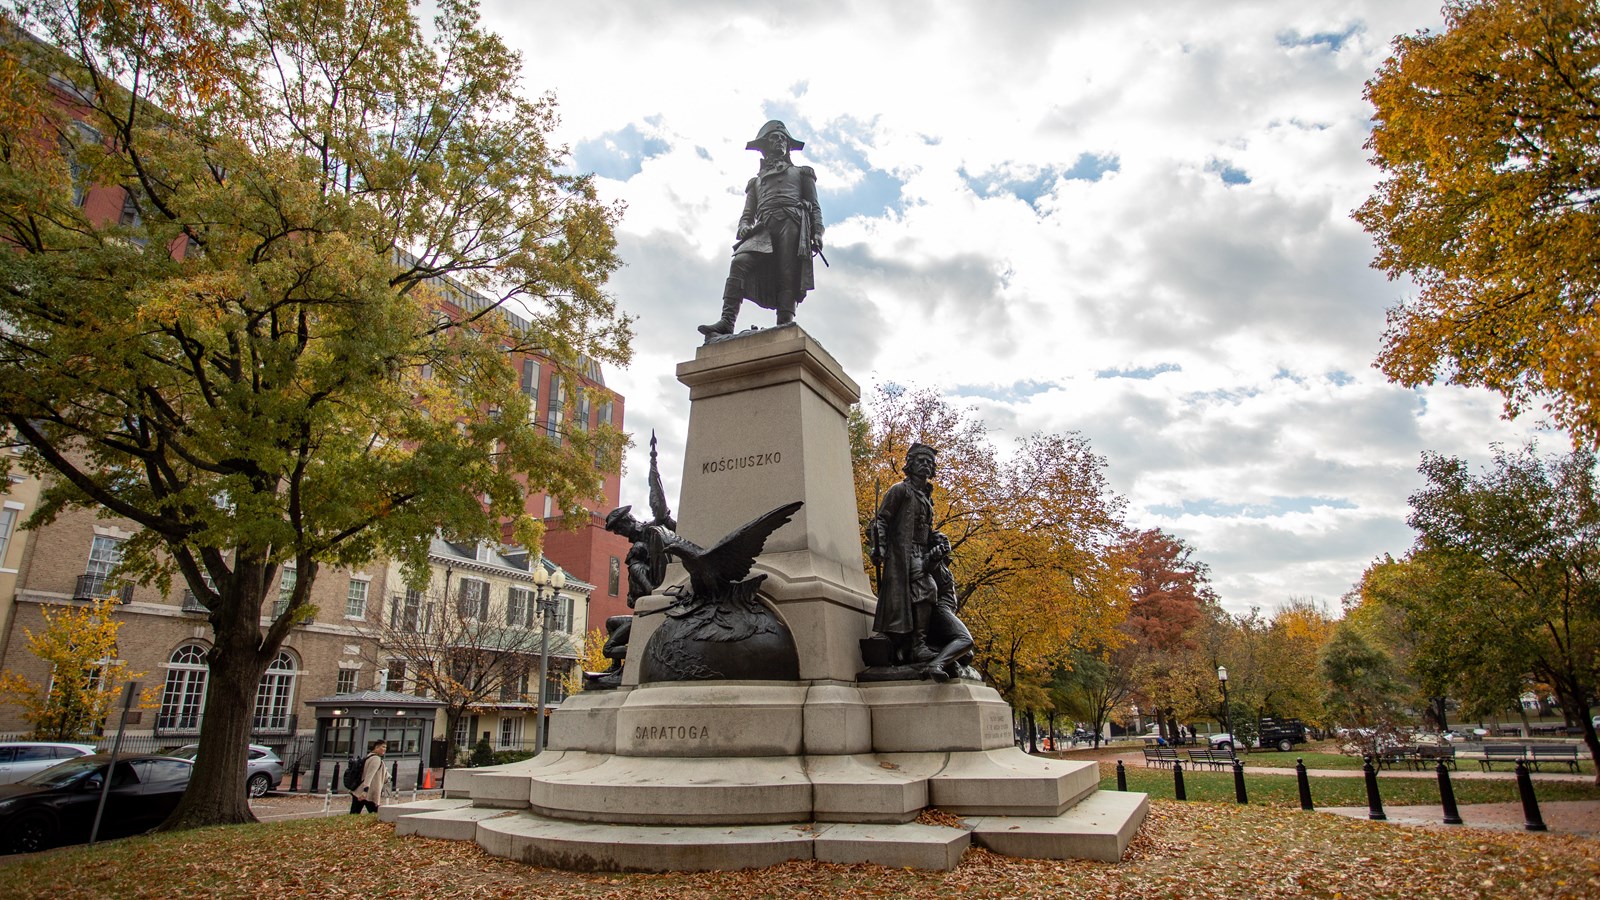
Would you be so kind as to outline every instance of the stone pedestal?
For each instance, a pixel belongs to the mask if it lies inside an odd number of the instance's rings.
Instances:
[[[847,429],[848,410],[859,398],[859,387],[829,354],[797,324],[740,335],[698,348],[694,360],[678,365],[677,378],[689,388],[691,404],[678,511],[681,534],[707,548],[743,524],[784,503],[799,500],[805,504],[790,523],[771,536],[754,570],[769,576],[762,590],[795,635],[803,680],[852,681],[860,667],[857,641],[869,635],[874,602],[863,566]],[[682,578],[679,570],[669,571],[668,584]]]
[[[1014,747],[1010,708],[993,689],[971,680],[856,683],[875,605],[863,565],[845,420],[860,391],[832,357],[797,325],[738,335],[703,347],[677,373],[690,392],[691,410],[678,515],[681,535],[708,548],[739,527],[781,504],[805,501],[795,518],[771,535],[754,571],[767,575],[759,594],[789,629],[800,659],[798,681],[639,681],[639,666],[629,662],[622,688],[570,697],[552,717],[550,751],[520,764],[450,773],[450,801],[383,809],[408,833],[457,838],[469,834],[492,853],[542,864],[621,869],[745,868],[790,859],[862,860],[949,869],[972,840],[1042,856],[1116,859],[1148,810],[1143,795],[1125,794],[1095,803],[1098,765],[1030,757]],[[660,625],[671,598],[660,592],[638,602],[628,654],[634,661]],[[966,829],[931,828],[912,821],[929,805],[972,819]],[[685,581],[682,566],[673,566],[665,587]]]

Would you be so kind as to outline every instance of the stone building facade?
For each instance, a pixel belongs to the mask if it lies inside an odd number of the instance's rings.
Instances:
[[[434,585],[421,593],[406,587],[397,565],[382,560],[358,571],[321,569],[311,599],[316,615],[294,628],[258,688],[251,740],[281,749],[309,739],[315,728],[315,714],[306,703],[316,698],[366,689],[428,694],[383,645],[384,630],[394,618],[408,616],[407,597],[436,595],[460,604],[465,585],[481,586],[486,612],[503,619],[516,617],[523,629],[537,626],[531,610],[532,580],[527,551],[517,548],[456,545],[435,539],[430,558]],[[145,687],[161,686],[159,706],[135,711],[128,734],[148,737],[157,746],[174,746],[199,740],[208,677],[204,657],[212,639],[207,614],[178,579],[166,593],[151,585],[120,583],[113,574],[121,542],[134,535],[132,522],[72,509],[29,537],[21,551],[10,614],[0,639],[6,648],[0,665],[37,683],[49,683],[49,668],[25,649],[24,630],[41,631],[45,606],[86,603],[90,597],[112,595],[119,599],[118,657]],[[561,680],[581,658],[590,586],[571,576],[556,606],[556,625],[550,639],[551,709],[566,695]],[[481,707],[464,724],[474,734],[487,730],[496,748],[520,748],[531,743],[538,682],[533,678]],[[270,623],[277,602],[287,603],[296,575],[291,567],[280,572],[279,597],[263,604],[263,630]],[[0,704],[0,734],[20,733],[28,729],[18,706]],[[446,722],[441,712],[433,733],[443,735]],[[536,672],[537,655],[528,668]]]

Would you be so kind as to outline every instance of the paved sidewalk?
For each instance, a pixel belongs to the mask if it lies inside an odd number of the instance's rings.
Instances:
[[[1477,828],[1505,831],[1524,831],[1524,814],[1520,803],[1496,803],[1461,806],[1458,810],[1464,825],[1444,825],[1442,808],[1438,806],[1385,806],[1386,824],[1444,829]],[[1600,838],[1600,801],[1552,801],[1539,803],[1540,814],[1550,833],[1561,833]],[[1361,819],[1369,818],[1368,807],[1321,807],[1316,811]]]
[[[259,821],[266,822],[336,815],[349,814],[350,796],[347,792],[339,791],[329,796],[325,794],[285,793],[273,794],[251,801],[251,808]],[[435,799],[441,795],[439,790],[430,790],[414,792],[407,790],[391,795],[391,802],[409,802],[415,799]]]

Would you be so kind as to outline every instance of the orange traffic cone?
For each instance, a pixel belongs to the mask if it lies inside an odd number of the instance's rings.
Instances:
[[[430,790],[434,788],[434,780],[431,768],[425,770],[424,775],[423,790]]]

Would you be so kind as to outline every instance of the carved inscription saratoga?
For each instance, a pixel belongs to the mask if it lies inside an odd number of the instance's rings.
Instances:
[[[637,725],[634,730],[634,739],[642,741],[649,740],[705,740],[709,738],[710,728],[705,725]]]

